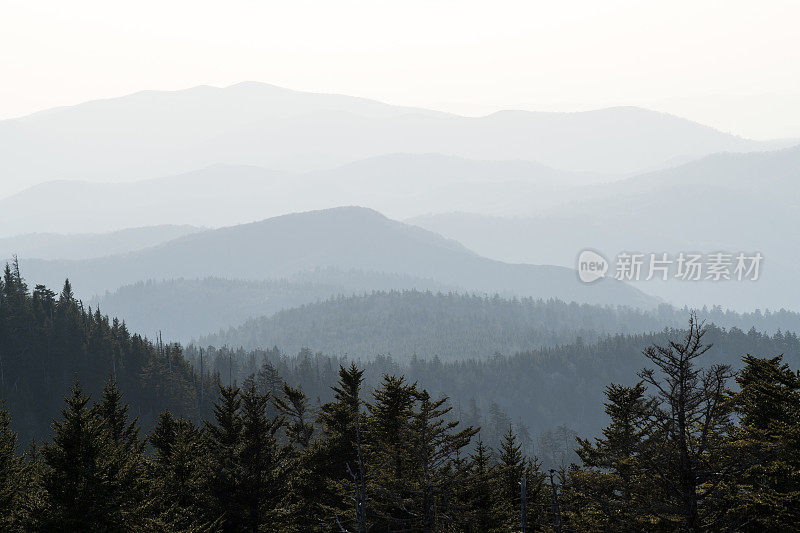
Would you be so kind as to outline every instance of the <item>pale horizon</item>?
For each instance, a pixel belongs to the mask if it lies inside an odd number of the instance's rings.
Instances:
[[[525,2],[503,2],[486,11],[479,3],[408,3],[394,7],[351,1],[334,5],[304,2],[275,6],[239,1],[219,10],[212,4],[180,2],[162,3],[147,1],[122,11],[101,2],[9,2],[0,25],[0,119],[19,117],[46,109],[148,90],[178,90],[199,85],[226,86],[250,79],[300,91],[358,96],[396,105],[421,107],[478,116],[502,109],[538,111],[578,111],[624,105],[643,107],[680,116],[733,134],[757,140],[800,137],[800,48],[795,45],[800,6],[792,2],[771,2],[766,6],[740,2],[679,2],[657,7],[628,1],[603,2],[575,1],[557,5]]]

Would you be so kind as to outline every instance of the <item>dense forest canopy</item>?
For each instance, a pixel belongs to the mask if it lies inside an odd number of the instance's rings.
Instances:
[[[556,299],[544,300],[456,293],[408,290],[404,291],[379,291],[360,295],[342,296],[249,320],[240,326],[200,338],[198,344],[205,345],[241,347],[251,349],[278,346],[289,353],[296,353],[305,346],[329,354],[369,359],[378,354],[390,355],[396,360],[406,362],[414,356],[429,359],[436,357],[449,361],[491,357],[498,353],[509,355],[534,349],[575,343],[579,337],[585,343],[593,343],[611,334],[631,334],[683,327],[690,310],[664,304],[651,311],[630,307],[567,303]],[[800,314],[790,311],[738,313],[717,308],[697,310],[698,317],[720,327],[769,332],[800,330]]]
[[[361,294],[377,290],[394,290],[413,287],[425,290],[451,291],[456,288],[428,279],[359,270],[345,270],[330,267],[314,269],[283,278],[266,280],[232,279],[217,277],[197,278],[181,278],[140,281],[91,298],[91,304],[114,316],[124,316],[131,329],[144,332],[162,331],[164,336],[176,341],[186,341],[241,324],[253,317],[273,314],[283,309],[326,300],[334,296]]]
[[[76,378],[80,378],[86,392],[95,396],[100,393],[106,380],[112,378],[126,391],[134,414],[148,427],[163,409],[169,409],[180,416],[194,416],[204,408],[199,404],[200,380],[183,356],[180,346],[158,344],[128,330],[124,322],[102,315],[99,311],[86,308],[74,298],[72,287],[67,279],[59,295],[40,284],[29,290],[15,263],[6,266],[0,286],[0,396],[15,415],[15,426],[24,440],[46,437],[50,432],[50,420],[58,414],[63,395]],[[214,385],[207,383],[210,391]]]
[[[218,384],[212,415],[201,423],[163,411],[153,429],[144,436],[115,380],[109,379],[93,403],[76,380],[53,426],[53,436],[41,447],[22,453],[7,408],[0,407],[0,526],[9,531],[345,531],[482,532],[521,531],[788,531],[800,517],[800,485],[795,477],[800,467],[800,371],[792,370],[781,357],[743,357],[741,371],[706,358],[708,330],[692,316],[688,330],[643,350],[645,366],[632,386],[610,384],[604,389],[607,424],[598,438],[574,440],[576,461],[550,469],[524,450],[520,437],[510,425],[496,447],[485,445],[480,428],[460,422],[448,396],[434,396],[421,384],[388,373],[368,392],[364,386],[364,371],[354,364],[339,366],[329,400],[312,410],[306,392],[283,381],[269,362],[241,383]]]
[[[609,382],[630,383],[630,370],[641,364],[641,348],[679,333],[673,328],[658,332],[602,335],[593,332],[605,328],[645,326],[652,317],[626,308],[603,308],[551,301],[520,300],[419,292],[388,292],[338,299],[287,312],[284,323],[298,331],[314,322],[335,321],[342,333],[340,342],[351,341],[356,348],[375,338],[409,338],[420,347],[420,356],[398,357],[377,350],[364,357],[326,351],[313,344],[296,348],[282,345],[264,350],[177,344],[150,340],[128,331],[125,323],[85,308],[73,298],[69,281],[59,296],[41,286],[29,290],[16,267],[11,264],[4,273],[0,306],[0,387],[23,439],[48,437],[50,420],[57,415],[61,396],[77,375],[88,393],[98,395],[107,379],[114,376],[143,425],[148,428],[162,408],[199,421],[209,414],[216,379],[227,385],[272,366],[280,379],[304,390],[314,406],[328,400],[338,366],[355,360],[363,367],[366,386],[376,387],[384,373],[404,375],[436,394],[448,394],[461,418],[484,429],[484,440],[495,446],[510,423],[522,434],[526,451],[532,453],[537,441],[548,443],[557,432],[563,444],[543,454],[557,462],[569,449],[568,436],[597,434],[605,420],[601,405],[603,389]],[[707,359],[737,366],[743,354],[782,354],[791,365],[800,363],[800,346],[794,332],[764,333],[710,325],[707,337],[714,345]],[[536,334],[549,335],[549,346],[532,349],[488,352],[488,341],[534,345]],[[453,354],[457,347],[461,357],[446,358],[426,349],[424,342]],[[550,324],[570,324],[559,337],[548,330]],[[661,317],[672,317],[678,311],[664,307]],[[726,314],[731,319],[748,320],[740,315]],[[787,314],[768,315],[784,319]],[[460,334],[468,339],[457,343]],[[413,319],[416,308],[421,318]]]
[[[461,419],[484,428],[484,441],[496,445],[510,423],[525,436],[523,443],[527,452],[533,452],[538,442],[549,443],[554,432],[564,435],[596,434],[606,421],[602,406],[603,392],[608,383],[632,384],[636,379],[631,370],[642,365],[642,348],[682,334],[683,329],[668,329],[655,333],[604,336],[593,343],[580,342],[505,355],[497,354],[489,358],[448,361],[439,358],[399,360],[386,356],[355,360],[364,370],[365,385],[376,386],[384,374],[403,375],[435,394],[448,394]],[[352,358],[315,353],[306,347],[295,354],[287,354],[277,347],[265,350],[253,350],[207,347],[202,350],[206,368],[212,367],[225,383],[240,381],[253,373],[276,371],[285,381],[304,390],[310,398],[323,402],[330,398],[329,386],[335,379],[338,366],[349,362]],[[781,354],[791,365],[800,366],[800,341],[794,333],[763,334],[753,329],[747,332],[734,328],[728,330],[709,324],[705,339],[714,346],[705,356],[708,362],[741,366],[741,357],[746,354],[760,355]],[[189,344],[184,354],[195,368],[199,368],[200,347]],[[564,446],[563,439],[561,445],[546,452],[557,462],[570,443]]]

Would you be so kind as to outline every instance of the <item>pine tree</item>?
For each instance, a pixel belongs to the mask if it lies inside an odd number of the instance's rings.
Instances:
[[[242,485],[243,473],[239,459],[241,451],[243,423],[240,414],[241,397],[239,388],[235,386],[224,386],[220,384],[219,389],[220,398],[214,405],[214,422],[206,422],[207,449],[209,460],[209,493],[211,500],[211,513],[216,518],[221,518],[224,532],[242,531],[245,526],[245,512],[242,496]]]
[[[470,457],[467,477],[463,488],[465,512],[465,526],[468,531],[476,533],[492,533],[506,530],[501,526],[504,519],[497,501],[499,495],[495,489],[497,484],[496,477],[497,472],[493,465],[493,458],[491,449],[485,446],[482,440],[478,439],[474,452]]]
[[[758,358],[747,355],[744,359],[745,366],[736,379],[741,391],[734,398],[740,425],[733,432],[730,452],[738,467],[736,474],[727,485],[726,498],[721,506],[726,509],[725,524],[732,530],[754,532],[779,532],[794,529],[800,521],[800,373],[790,370],[780,356],[767,359]]]
[[[70,394],[66,399],[67,407],[62,410],[62,419],[53,423],[54,436],[52,443],[45,446],[42,452],[46,467],[44,476],[47,504],[42,521],[44,529],[52,531],[125,531],[142,525],[141,495],[136,484],[135,464],[119,453],[104,428],[104,423],[97,410],[88,406],[89,397],[84,394],[80,385],[76,382]]]
[[[168,410],[161,415],[149,438],[155,452],[151,462],[151,478],[158,516],[158,522],[164,525],[163,529],[181,531],[195,531],[210,530],[222,520],[217,517],[212,517],[211,505],[208,494],[208,458],[200,432],[191,421],[181,418],[175,419]]]
[[[24,477],[26,473],[21,459],[17,454],[17,433],[11,429],[11,418],[3,402],[0,406],[0,531],[17,531],[22,529],[21,524],[25,491],[33,489],[26,486]]]
[[[648,473],[646,466],[649,452],[648,447],[659,445],[651,440],[653,428],[650,422],[655,406],[654,402],[645,398],[646,388],[641,382],[631,387],[612,384],[606,388],[605,412],[610,416],[610,423],[602,432],[604,436],[593,440],[578,439],[579,447],[576,451],[582,462],[583,469],[574,467],[569,470],[564,491],[565,513],[573,526],[585,530],[641,531],[653,527],[653,517],[649,515],[649,503],[656,498],[654,486],[647,486]]]
[[[418,407],[413,414],[409,427],[409,440],[408,444],[411,460],[414,466],[409,491],[412,495],[406,508],[418,517],[415,521],[421,531],[428,532],[438,530],[441,524],[450,524],[455,521],[459,508],[450,490],[451,477],[455,474],[454,461],[460,452],[478,431],[470,427],[457,431],[458,421],[446,420],[453,407],[447,406],[448,398],[444,396],[434,401],[425,389],[417,394]]]
[[[283,458],[275,438],[275,432],[280,428],[280,420],[276,418],[268,419],[266,413],[269,402],[269,393],[261,394],[257,391],[253,380],[247,380],[242,396],[241,410],[242,426],[242,445],[239,452],[239,461],[241,465],[242,476],[240,488],[244,507],[244,530],[257,532],[263,527],[272,530],[276,529],[277,516],[276,509],[285,491],[283,471],[284,465],[280,464]]]

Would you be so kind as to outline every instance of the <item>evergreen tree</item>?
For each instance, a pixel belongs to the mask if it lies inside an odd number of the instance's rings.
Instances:
[[[213,517],[222,519],[223,530],[228,532],[243,531],[246,521],[246,513],[242,496],[242,487],[243,473],[240,461],[243,423],[240,414],[241,397],[238,386],[224,386],[219,384],[220,399],[214,405],[214,422],[205,422],[209,466],[208,490],[211,501],[211,512]]]
[[[745,367],[736,378],[741,390],[735,397],[736,411],[741,424],[732,431],[731,454],[738,467],[736,474],[727,484],[726,496],[722,505],[726,510],[726,526],[733,530],[753,532],[779,532],[794,529],[800,521],[800,373],[790,370],[780,356],[767,359],[758,358],[747,355],[744,359]]]
[[[7,531],[22,531],[22,518],[25,491],[34,489],[25,485],[26,472],[22,460],[17,454],[17,434],[11,427],[11,418],[4,404],[0,404],[0,530]]]
[[[502,524],[504,519],[497,501],[499,495],[495,488],[497,484],[497,469],[494,468],[492,451],[479,438],[475,446],[475,451],[470,457],[469,467],[467,477],[463,488],[465,513],[465,529],[470,532],[481,533],[488,533],[506,531]]]
[[[504,434],[499,451],[496,477],[497,487],[496,506],[506,527],[519,528],[523,512],[522,505],[522,489],[521,485],[524,475],[526,487],[525,513],[527,528],[532,530],[540,519],[538,505],[542,490],[543,477],[540,471],[540,465],[537,459],[527,459],[522,452],[522,445],[510,425],[508,431]]]
[[[80,385],[76,382],[70,394],[66,399],[67,407],[62,410],[62,419],[53,423],[54,436],[52,443],[45,446],[42,452],[45,463],[44,484],[47,499],[42,522],[44,529],[52,531],[125,531],[141,527],[144,519],[138,475],[138,462],[123,454],[120,454],[105,430],[104,423],[97,409],[88,407],[89,397],[84,394]]]
[[[110,379],[106,384],[103,390],[102,400],[97,407],[98,416],[103,420],[105,429],[113,443],[131,452],[141,452],[145,443],[139,437],[138,419],[129,420],[128,414],[129,406],[123,400],[123,395],[114,379]]]
[[[307,398],[301,389],[293,387],[284,382],[282,392],[284,397],[276,397],[274,400],[275,406],[278,410],[286,419],[286,434],[290,442],[302,449],[308,447],[314,432],[314,427],[309,418],[307,403]]]
[[[384,375],[381,387],[373,391],[373,401],[367,405],[368,415],[366,420],[365,443],[366,460],[371,474],[367,488],[372,504],[368,506],[368,516],[374,516],[372,527],[379,529],[403,529],[417,518],[406,509],[410,496],[408,491],[409,479],[413,467],[409,452],[409,431],[410,421],[414,414],[414,406],[417,395],[416,384],[408,384],[403,377]]]
[[[248,379],[241,397],[242,443],[239,453],[239,461],[241,465],[241,494],[243,498],[244,514],[243,530],[257,532],[262,528],[274,530],[278,519],[276,510],[285,490],[283,473],[282,456],[275,438],[275,432],[280,428],[280,420],[276,418],[268,419],[266,413],[269,402],[269,393],[259,394],[253,381]]]
[[[418,518],[414,522],[420,531],[431,532],[454,522],[460,509],[450,489],[453,476],[459,474],[458,469],[454,468],[454,462],[460,452],[478,431],[470,427],[455,432],[460,422],[446,419],[453,407],[447,406],[448,398],[443,396],[437,400],[432,400],[426,389],[417,394],[417,407],[413,415],[408,429],[410,458],[413,465],[408,491],[411,496],[406,508]]]
[[[656,499],[655,486],[648,486],[648,472],[646,468],[649,451],[647,446],[653,446],[651,417],[656,404],[646,398],[646,388],[641,382],[631,387],[622,386],[613,384],[607,387],[605,409],[610,418],[610,424],[602,430],[603,436],[592,441],[579,438],[576,453],[580,457],[584,470],[574,467],[569,470],[564,496],[567,502],[564,506],[566,515],[574,527],[584,530],[642,531],[653,527],[653,518],[648,511],[649,503]]]
[[[321,427],[322,435],[315,448],[313,455],[315,470],[323,475],[325,480],[319,488],[318,496],[322,501],[328,513],[336,517],[340,524],[353,524],[353,529],[357,530],[364,525],[365,518],[360,516],[365,497],[362,493],[365,484],[366,474],[361,451],[361,433],[360,429],[361,405],[360,393],[364,372],[353,363],[347,368],[340,365],[337,385],[333,387],[334,401],[322,405],[317,420]]]
[[[217,517],[212,517],[211,503],[207,494],[209,486],[208,479],[208,458],[200,432],[191,421],[181,418],[175,419],[168,410],[161,415],[149,438],[155,452],[151,462],[151,471],[150,475],[159,522],[164,525],[164,529],[180,531],[196,531],[213,530],[221,520]]]

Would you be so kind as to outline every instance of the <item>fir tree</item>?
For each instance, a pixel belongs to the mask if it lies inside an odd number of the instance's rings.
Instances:
[[[414,406],[417,395],[416,384],[408,384],[403,377],[384,375],[381,387],[373,391],[373,402],[367,405],[369,413],[365,433],[367,462],[371,475],[367,488],[370,494],[369,515],[375,516],[372,527],[380,529],[402,529],[416,518],[408,512],[406,505],[410,496],[408,488],[412,465],[409,453],[409,429],[410,421],[414,414]]]
[[[491,449],[485,446],[482,440],[478,439],[474,452],[470,457],[468,472],[463,492],[466,511],[466,527],[468,531],[478,533],[486,532],[487,533],[504,531],[502,525],[504,518],[501,513],[497,500],[499,495],[495,489],[497,485],[496,476],[497,472],[493,464],[493,455]]]
[[[167,411],[161,415],[149,438],[155,452],[151,462],[151,474],[153,493],[158,511],[159,522],[167,529],[182,531],[193,531],[210,530],[222,520],[217,517],[212,517],[211,505],[208,494],[208,458],[200,432],[191,421],[180,418],[176,419]]]
[[[43,527],[51,531],[125,531],[142,525],[143,513],[136,461],[118,452],[105,430],[103,421],[96,409],[88,406],[89,399],[76,381],[70,395],[66,399],[67,407],[62,410],[62,419],[53,423],[54,436],[52,443],[45,446],[42,452],[46,467],[44,478],[47,502],[42,519]]]
[[[741,390],[734,398],[740,425],[733,432],[730,452],[738,467],[736,474],[727,484],[726,498],[722,506],[726,509],[726,526],[731,529],[754,532],[776,532],[792,530],[800,521],[800,373],[790,370],[780,356],[767,359],[756,358],[749,355],[744,358],[745,367],[736,378]]]
[[[266,413],[269,402],[269,394],[261,394],[257,391],[253,380],[248,380],[245,385],[241,405],[242,432],[241,436],[242,444],[239,453],[242,475],[240,490],[243,498],[244,514],[243,530],[257,532],[264,527],[271,530],[276,529],[277,514],[276,509],[283,496],[284,486],[282,456],[275,438],[275,432],[280,428],[280,420],[276,418],[268,419]]]
[[[7,531],[16,531],[21,530],[22,513],[23,502],[26,490],[30,490],[33,488],[26,486],[24,477],[26,473],[21,459],[17,454],[17,434],[11,427],[11,418],[3,402],[0,406],[0,530]]]
[[[437,530],[444,524],[452,524],[461,510],[452,496],[450,482],[454,473],[453,464],[459,453],[470,441],[477,431],[471,427],[455,431],[460,422],[446,419],[453,408],[447,405],[448,397],[442,397],[437,400],[432,400],[428,392],[424,390],[417,394],[417,410],[413,413],[408,430],[410,459],[414,466],[408,491],[412,496],[406,507],[419,518],[415,521],[421,531],[430,532]]]
[[[649,502],[656,498],[654,485],[648,486],[647,460],[650,452],[647,447],[657,445],[653,442],[651,418],[656,404],[646,398],[646,388],[641,382],[631,387],[612,384],[606,388],[605,412],[610,416],[610,424],[602,430],[603,436],[593,440],[578,439],[579,447],[576,451],[582,462],[583,470],[574,467],[569,470],[564,496],[567,501],[565,512],[574,527],[589,530],[641,531],[653,526],[653,517],[648,513]]]
[[[242,531],[245,526],[245,512],[242,495],[242,485],[243,473],[239,459],[242,443],[242,435],[243,423],[239,412],[241,403],[239,387],[219,385],[219,401],[214,404],[214,422],[206,422],[207,447],[209,460],[209,493],[212,503],[211,511],[213,516],[222,519],[224,531]]]

